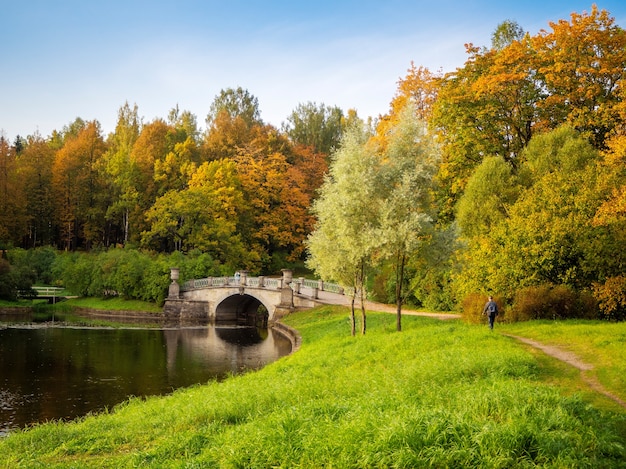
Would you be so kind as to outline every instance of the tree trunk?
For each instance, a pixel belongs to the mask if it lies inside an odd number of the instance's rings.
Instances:
[[[396,326],[398,332],[402,330],[401,320],[402,322],[402,291],[404,271],[405,261],[406,258],[404,254],[399,254],[398,258],[396,265],[396,286],[395,290],[396,302]]]
[[[356,295],[356,289],[355,289],[352,295],[351,302],[351,312],[350,316],[351,326],[351,335],[355,337],[356,331],[355,314],[355,310],[354,306]]]
[[[364,264],[362,261],[361,265],[360,280],[360,295],[361,311],[362,325],[361,332],[364,336],[366,332],[366,314],[364,300]]]
[[[124,245],[128,244],[129,232],[129,209],[125,208],[123,216],[124,234]]]

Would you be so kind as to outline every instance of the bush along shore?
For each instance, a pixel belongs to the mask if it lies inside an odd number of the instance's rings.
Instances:
[[[626,413],[618,409],[600,409],[574,390],[563,388],[554,375],[548,381],[542,360],[521,344],[486,327],[422,317],[405,316],[402,332],[395,332],[395,316],[384,313],[369,313],[367,336],[350,337],[347,308],[322,307],[288,316],[283,320],[302,334],[301,350],[256,372],[181,390],[167,396],[130,400],[109,411],[68,423],[53,422],[15,433],[0,441],[0,467],[252,467],[327,467],[350,468],[387,467],[550,467],[557,468],[626,467]],[[555,366],[554,373],[570,373]]]

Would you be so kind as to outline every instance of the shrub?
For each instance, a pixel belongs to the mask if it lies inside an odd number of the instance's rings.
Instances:
[[[478,324],[487,321],[486,316],[483,315],[483,310],[488,299],[487,295],[479,293],[471,293],[464,298],[461,305],[461,314],[464,321],[473,324]],[[505,300],[501,297],[493,295],[495,301],[498,306],[498,319],[502,322],[505,312]]]
[[[12,281],[11,276],[11,267],[8,261],[4,259],[0,258],[0,299],[8,300],[12,301],[17,298],[17,291]]]
[[[30,267],[35,271],[37,278],[37,282],[45,284],[51,284],[53,281],[52,267],[54,263],[57,253],[54,248],[47,246],[46,246],[28,250],[27,253],[26,259]]]
[[[174,266],[168,256],[160,255],[153,258],[145,270],[142,280],[142,294],[139,299],[146,301],[154,301],[158,305],[163,305],[164,301],[167,296],[170,281],[170,268]]]
[[[600,313],[605,319],[620,320],[626,320],[626,277],[622,276],[608,278],[604,284],[594,284],[593,289],[593,294],[598,303]]]
[[[186,256],[181,259],[182,265],[178,262],[176,266],[184,269],[184,277],[188,279],[199,278],[204,278],[212,276],[222,276],[222,265],[208,253],[202,253],[199,251],[192,251]],[[234,272],[227,274],[231,276]],[[169,267],[175,267],[173,265]]]
[[[589,319],[597,317],[597,306],[592,296],[587,292],[578,293],[566,285],[543,284],[524,288],[517,291],[515,295],[509,317],[512,322],[539,319],[563,319],[584,318]]]
[[[31,296],[35,294],[31,289],[36,277],[35,272],[22,262],[15,266],[11,261],[14,257],[9,253],[9,260],[0,258],[0,299],[12,301],[16,300],[19,295]],[[18,255],[21,256],[24,251],[19,250]]]

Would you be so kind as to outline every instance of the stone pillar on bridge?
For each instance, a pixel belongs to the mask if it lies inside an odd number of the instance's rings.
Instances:
[[[280,303],[276,308],[274,313],[275,319],[279,319],[282,315],[288,314],[292,311],[294,307],[293,298],[293,291],[290,285],[293,279],[292,271],[288,269],[282,269],[282,279]]]
[[[293,275],[292,270],[288,269],[282,269],[283,287],[288,286],[293,280]]]
[[[169,286],[168,299],[180,299],[180,286],[177,282],[179,278],[179,268],[173,267],[172,266],[170,276],[172,281]]]

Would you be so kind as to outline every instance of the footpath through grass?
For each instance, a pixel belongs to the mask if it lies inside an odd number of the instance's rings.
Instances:
[[[387,313],[369,314],[367,336],[350,337],[346,308],[326,307],[292,315],[284,320],[302,333],[304,343],[298,352],[253,373],[178,391],[169,396],[130,400],[110,413],[92,416],[70,424],[52,423],[14,434],[0,441],[0,467],[149,467],[258,468],[479,467],[535,467],[570,468],[626,467],[626,413],[597,410],[576,394],[563,394],[557,386],[545,384],[537,357],[511,339],[482,327],[421,317],[404,317],[402,333],[395,332],[395,316]]]
[[[603,321],[554,321],[542,320],[500,325],[498,331],[533,339],[547,345],[554,345],[564,350],[572,352],[585,362],[593,365],[594,369],[587,373],[597,379],[604,387],[623,401],[626,401],[626,322],[616,323],[610,323]]]

